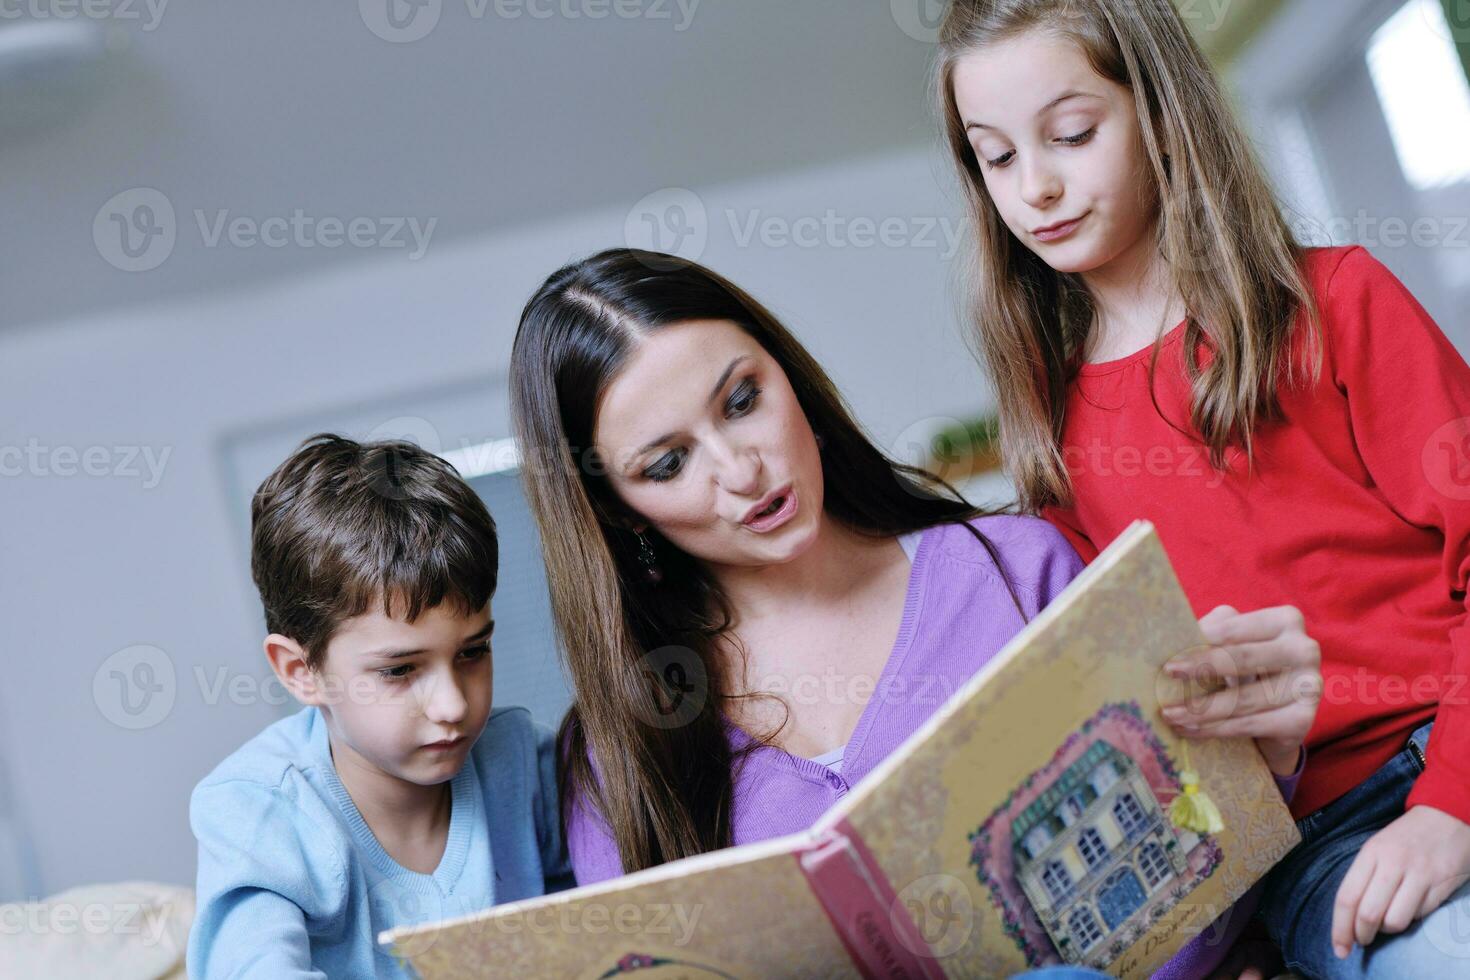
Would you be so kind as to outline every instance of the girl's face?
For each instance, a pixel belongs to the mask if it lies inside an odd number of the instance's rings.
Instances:
[[[955,102],[989,194],[1005,224],[1020,242],[1058,271],[1082,274],[1099,271],[1149,242],[1157,211],[1157,195],[1144,151],[1132,94],[1128,89],[1096,74],[1075,42],[1035,29],[1014,38],[985,45],[961,57],[955,64],[953,79]]]
[[[592,441],[613,490],[631,513],[635,529],[648,523],[678,548],[712,566],[758,566],[790,561],[811,545],[822,523],[824,490],[821,462],[813,431],[783,370],[758,342],[733,322],[700,320],[665,326],[641,337],[627,361],[600,397]]]

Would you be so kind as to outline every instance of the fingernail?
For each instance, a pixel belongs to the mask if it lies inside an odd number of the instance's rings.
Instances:
[[[1169,705],[1162,708],[1163,714],[1170,719],[1178,718],[1184,715],[1185,711],[1184,706],[1180,705]]]

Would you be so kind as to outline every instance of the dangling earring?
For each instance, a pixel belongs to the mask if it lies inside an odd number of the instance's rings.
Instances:
[[[650,584],[656,584],[662,581],[663,575],[655,554],[648,540],[642,533],[638,533],[640,548],[639,559],[643,566],[643,576]]]
[[[819,452],[825,447],[825,440],[823,434],[819,431],[814,431],[814,439]]]

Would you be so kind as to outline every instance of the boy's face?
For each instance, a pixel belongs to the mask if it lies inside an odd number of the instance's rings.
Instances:
[[[446,602],[424,611],[413,624],[384,615],[380,606],[342,623],[329,641],[318,675],[323,693],[320,704],[329,722],[337,768],[357,764],[418,785],[431,786],[448,781],[458,772],[488,719],[492,698],[491,618],[489,605],[475,614],[464,614],[453,602]]]

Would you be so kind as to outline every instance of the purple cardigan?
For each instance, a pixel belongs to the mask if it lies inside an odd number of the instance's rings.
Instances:
[[[1024,625],[991,558],[970,532],[959,525],[937,525],[917,535],[904,611],[894,648],[837,766],[832,767],[770,747],[755,748],[737,770],[732,811],[733,842],[738,845],[798,832],[811,825],[902,742],[979,669]],[[1036,616],[1080,571],[1083,564],[1068,542],[1047,522],[1031,517],[991,516],[972,522],[995,545],[1028,618]],[[623,874],[615,843],[602,818],[577,800],[571,808],[567,837],[575,876],[581,886]],[[1223,933],[1211,926],[1189,943],[1155,975],[1168,979],[1206,976],[1224,957],[1254,911],[1259,889],[1253,889],[1217,921]],[[750,743],[747,733],[730,724],[730,742],[738,748]],[[1288,800],[1301,771],[1276,781]]]

